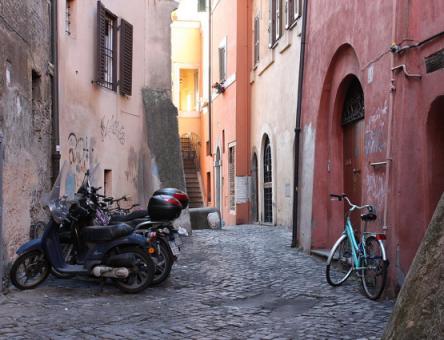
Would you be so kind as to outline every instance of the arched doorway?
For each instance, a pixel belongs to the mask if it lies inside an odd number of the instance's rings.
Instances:
[[[351,76],[344,100],[341,121],[343,132],[343,175],[344,191],[353,203],[360,205],[362,200],[362,169],[364,153],[364,132],[365,124],[364,117],[365,113],[364,104],[364,94],[360,82],[355,76]],[[360,226],[360,220],[356,213],[351,216],[353,226]],[[345,204],[344,208],[348,211],[349,207]]]
[[[258,162],[256,153],[253,154],[253,155],[251,167],[251,218],[253,222],[258,222],[259,218],[258,217]]]
[[[444,190],[444,96],[440,96],[433,102],[428,115],[427,126],[427,137],[428,159],[427,164],[428,192],[427,222],[429,222],[432,216],[438,202]]]
[[[218,146],[216,153],[215,168],[215,207],[222,211],[221,202],[221,161],[220,150]]]
[[[264,142],[264,157],[263,155],[264,163],[263,173],[264,193],[264,204],[263,208],[264,214],[264,223],[273,223],[272,196],[272,157],[270,141],[268,136],[266,134]]]

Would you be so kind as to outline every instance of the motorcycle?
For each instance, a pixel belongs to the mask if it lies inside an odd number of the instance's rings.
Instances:
[[[156,270],[152,285],[159,284],[168,278],[173,265],[179,255],[182,242],[179,235],[189,235],[185,229],[180,227],[177,229],[173,227],[172,223],[188,205],[189,198],[185,193],[180,190],[173,188],[164,188],[156,191],[150,200],[148,206],[148,210],[136,210],[125,215],[117,214],[110,215],[109,224],[124,223],[131,225],[134,229],[136,233],[143,235],[147,240],[150,245],[151,255],[156,266]]]
[[[98,205],[94,193],[98,189],[91,186],[90,179],[91,172],[88,170],[78,191],[73,194],[63,194],[61,187],[68,182],[69,165],[65,162],[50,194],[47,203],[51,214],[51,218],[41,238],[31,240],[20,247],[17,251],[18,257],[13,263],[10,274],[11,282],[20,290],[35,288],[46,279],[52,266],[58,273],[90,276],[103,279],[108,278],[112,279],[121,290],[128,293],[137,293],[148,287],[152,282],[155,272],[155,265],[148,252],[148,243],[144,236],[133,232],[133,228],[126,224],[122,223],[107,226],[91,225],[95,218]],[[59,236],[59,231],[68,229],[75,249],[75,260],[70,263],[66,263]]]

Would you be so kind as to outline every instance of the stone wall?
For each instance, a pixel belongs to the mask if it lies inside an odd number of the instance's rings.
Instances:
[[[3,212],[2,229],[4,262],[8,263],[13,257],[18,246],[29,239],[30,225],[34,222],[47,217],[40,203],[42,193],[50,190],[51,120],[51,80],[49,62],[51,58],[50,2],[43,0],[24,1],[2,0],[0,6],[0,132],[4,137],[3,186]]]
[[[390,321],[386,328],[383,339],[436,339],[441,338],[444,333],[443,310],[444,312],[444,288],[443,284],[444,274],[444,194],[443,194],[427,230],[424,238],[407,275],[404,285],[400,292]]]

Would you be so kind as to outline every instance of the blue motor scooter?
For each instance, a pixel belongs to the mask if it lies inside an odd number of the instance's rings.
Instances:
[[[41,238],[29,241],[17,250],[18,257],[13,264],[10,274],[11,281],[18,289],[32,289],[42,283],[47,277],[52,267],[59,273],[92,276],[98,278],[111,278],[122,291],[129,293],[137,293],[143,290],[151,284],[155,271],[155,265],[148,253],[146,238],[133,232],[133,228],[124,223],[108,226],[101,226],[93,225],[97,203],[94,199],[94,189],[90,183],[90,171],[88,171],[78,191],[71,195],[61,195],[61,187],[66,181],[69,166],[66,162],[62,168],[47,202],[51,213],[51,218]],[[72,265],[65,262],[59,238],[59,228],[69,228],[75,243],[77,257]]]

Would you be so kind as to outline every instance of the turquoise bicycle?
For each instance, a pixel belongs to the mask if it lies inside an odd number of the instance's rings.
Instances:
[[[332,193],[330,198],[340,201],[344,200],[350,207],[346,215],[344,231],[332,248],[327,260],[326,271],[326,278],[328,283],[332,286],[339,286],[345,282],[354,270],[361,279],[362,287],[367,297],[373,300],[378,299],[381,295],[386,283],[388,262],[386,253],[383,242],[386,238],[385,233],[371,232],[367,232],[367,223],[377,218],[374,208],[370,205],[359,206],[352,203],[349,199],[346,194],[337,195]],[[364,230],[362,234],[360,243],[357,241],[350,218],[351,213],[356,210],[367,210],[361,217],[364,222]]]

